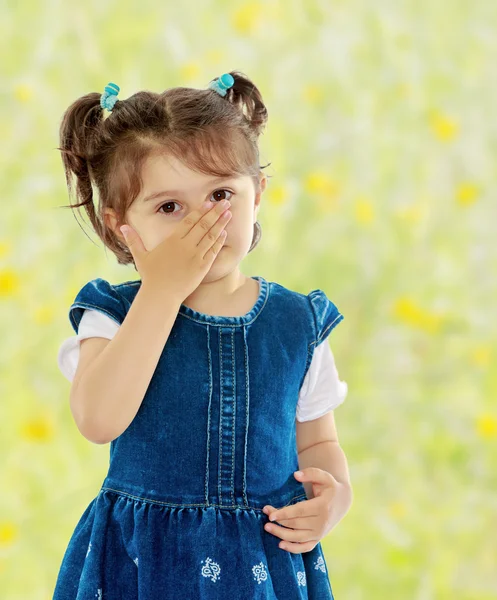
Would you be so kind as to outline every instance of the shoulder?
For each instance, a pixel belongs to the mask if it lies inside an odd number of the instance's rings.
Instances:
[[[336,305],[322,289],[313,289],[307,296],[313,315],[315,324],[314,339],[314,344],[319,345],[344,318]]]
[[[272,281],[269,282],[271,293],[271,297],[272,301],[278,302],[282,305],[286,305],[288,309],[294,309],[298,311],[305,311],[309,309],[308,303],[307,294],[296,291],[282,285],[276,282]]]
[[[287,319],[290,312],[296,319],[299,314],[306,321],[310,330],[310,344],[319,345],[344,318],[337,306],[322,289],[316,288],[307,293],[303,293],[295,291],[275,282],[271,282],[271,294],[273,299],[279,301]]]
[[[113,284],[102,278],[95,278],[82,286],[70,307],[69,312],[69,318],[73,329],[77,332],[81,320],[85,309],[90,309],[97,310],[111,318],[120,325],[123,321],[126,315],[133,297],[136,293],[140,284],[140,280],[136,281],[129,281],[118,284]]]

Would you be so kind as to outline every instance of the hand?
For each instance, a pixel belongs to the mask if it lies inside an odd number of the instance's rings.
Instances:
[[[302,470],[303,476],[293,475],[301,482],[305,481],[312,482],[314,495],[312,499],[296,503],[278,510],[267,504],[262,511],[271,519],[276,519],[280,525],[274,523],[265,525],[265,531],[270,526],[270,532],[283,540],[278,547],[297,554],[310,551],[328,534],[343,517],[350,507],[352,496],[351,486],[338,481],[328,472],[316,467],[309,467]]]
[[[129,225],[121,226],[121,230],[142,280],[143,285],[158,290],[165,290],[183,300],[191,294],[199,285],[212,265],[226,238],[225,227],[231,218],[231,214],[228,210],[230,205],[219,202],[208,207],[204,207],[191,213],[180,222],[172,234],[150,251],[146,249],[138,233]]]

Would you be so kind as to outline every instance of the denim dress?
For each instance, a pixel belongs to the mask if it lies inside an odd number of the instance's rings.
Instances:
[[[254,307],[243,316],[218,316],[202,313],[182,304],[137,414],[126,430],[111,442],[109,467],[100,489],[79,519],[65,551],[54,591],[53,600],[270,600],[334,600],[328,570],[320,542],[310,551],[296,554],[279,548],[280,538],[263,529],[269,518],[261,511],[267,503],[279,509],[308,499],[304,487],[292,474],[299,468],[296,441],[296,408],[300,390],[316,348],[344,317],[320,288],[303,295],[256,275],[260,292]],[[121,325],[141,284],[141,280],[112,285],[99,277],[83,286],[69,310],[69,319],[76,333],[85,308],[97,309]]]

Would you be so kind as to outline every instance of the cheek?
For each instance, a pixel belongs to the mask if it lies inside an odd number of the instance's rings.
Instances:
[[[233,215],[227,225],[228,229],[232,227],[238,230],[242,230],[245,224],[251,220],[250,212],[247,207],[238,205],[230,207],[230,211]]]
[[[237,247],[241,247],[248,243],[252,240],[254,228],[252,212],[247,211],[234,211],[232,217],[224,229],[227,231],[227,237],[224,245],[230,247],[236,248]]]

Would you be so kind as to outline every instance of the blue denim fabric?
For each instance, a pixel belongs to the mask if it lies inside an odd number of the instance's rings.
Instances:
[[[292,474],[298,469],[295,422],[299,392],[316,348],[344,317],[321,289],[314,290],[305,296],[256,275],[261,291],[253,308],[243,316],[217,316],[201,313],[182,304],[139,410],[128,428],[110,444],[110,466],[98,494],[89,504],[75,528],[63,558],[54,593],[54,600],[92,599],[117,600],[208,600],[300,599],[333,600],[328,571],[320,543],[311,551],[295,554],[277,547],[281,539],[263,529],[269,518],[261,510],[267,504],[280,508],[307,499],[304,487]],[[138,280],[112,285],[99,277],[82,287],[68,313],[76,333],[85,308],[98,309],[122,324],[142,281]]]

